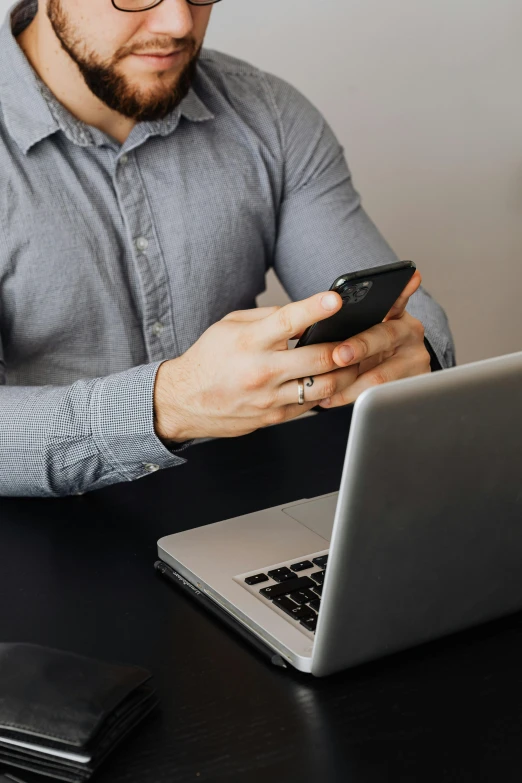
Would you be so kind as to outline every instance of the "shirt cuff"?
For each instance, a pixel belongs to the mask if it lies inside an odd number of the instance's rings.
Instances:
[[[182,442],[166,442],[162,441],[164,446],[170,453],[175,454],[181,452],[185,450],[189,447],[195,443],[194,439]]]
[[[184,464],[186,460],[170,452],[155,434],[153,398],[156,376],[162,361],[154,364],[141,366],[96,381],[91,399],[91,422],[93,437],[100,452],[113,468],[121,474],[124,479],[131,481],[155,472],[161,469]]]
[[[431,371],[433,372],[437,371],[442,370],[442,366],[431,344],[427,338],[425,338],[424,343],[427,350],[430,356]]]
[[[425,324],[425,346],[430,355],[432,370],[447,369],[455,365],[454,349],[452,343],[446,339],[444,335],[431,324],[424,323],[423,318],[418,318]]]

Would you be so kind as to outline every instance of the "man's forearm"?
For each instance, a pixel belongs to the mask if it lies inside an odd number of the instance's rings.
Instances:
[[[109,377],[77,382],[68,387],[0,387],[0,496],[61,496],[82,493],[120,482],[134,480],[158,469],[184,463],[183,459],[168,452],[155,434],[153,414],[153,393],[158,364],[139,367]]]

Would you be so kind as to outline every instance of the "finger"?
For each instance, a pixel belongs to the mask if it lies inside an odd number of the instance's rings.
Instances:
[[[303,378],[305,399],[306,404],[312,402],[316,404],[326,398],[333,397],[343,392],[356,381],[358,374],[358,367],[348,367],[350,368],[338,369],[333,372],[318,376]],[[287,405],[294,403],[298,400],[299,393],[298,380],[291,380],[282,385],[279,389],[276,399],[276,406]]]
[[[352,338],[348,341],[339,345],[334,351],[333,358],[336,364],[341,367],[360,363],[380,353],[393,352],[411,336],[411,322],[400,320],[391,320],[376,326]]]
[[[274,358],[277,363],[279,371],[279,378],[282,383],[286,381],[293,380],[307,376],[321,375],[339,369],[333,358],[333,352],[339,343],[335,342],[316,345],[304,346],[300,348],[276,354]]]
[[[239,311],[235,311],[226,315],[222,320],[225,321],[246,322],[250,322],[262,320],[277,312],[281,308],[277,306],[273,306],[271,307],[265,307]]]
[[[415,349],[408,348],[372,369],[360,375],[355,382],[336,395],[321,402],[321,406],[326,408],[337,407],[353,403],[366,390],[387,383],[409,377],[430,373],[429,352]]]
[[[275,348],[280,344],[286,344],[287,341],[317,322],[328,318],[342,308],[342,298],[336,292],[326,292],[309,298],[305,300],[292,303],[281,308],[276,312],[268,316],[259,327],[259,339],[262,346]]]
[[[372,369],[395,355],[395,351],[388,351],[374,356],[358,365],[359,369],[359,376]]]
[[[386,317],[385,321],[396,318],[400,318],[406,308],[411,297],[420,288],[422,281],[421,273],[417,270],[402,293],[393,306]]]
[[[376,355],[364,361],[358,365],[360,375],[372,369],[380,364],[393,353],[387,352],[386,354],[382,353]]]
[[[272,426],[284,423],[299,417],[308,412],[318,404],[316,402],[312,402],[301,405],[297,403],[276,407],[267,412],[264,418],[264,427]]]

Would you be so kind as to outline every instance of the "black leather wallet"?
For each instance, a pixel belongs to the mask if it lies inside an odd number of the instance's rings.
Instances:
[[[4,767],[4,774],[17,776],[6,771],[8,766],[71,783],[81,783],[87,780],[120,740],[158,704],[150,673],[141,668],[113,665],[65,652],[28,644],[0,644],[0,768]]]

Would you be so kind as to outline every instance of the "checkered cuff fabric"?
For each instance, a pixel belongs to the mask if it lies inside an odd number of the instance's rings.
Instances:
[[[92,394],[90,407],[93,437],[100,451],[110,465],[125,479],[131,481],[163,468],[182,464],[186,461],[169,451],[158,438],[154,430],[153,394],[156,376],[161,362],[146,365],[100,379],[96,383]]]

